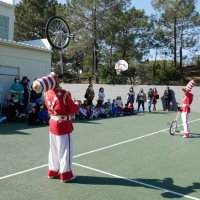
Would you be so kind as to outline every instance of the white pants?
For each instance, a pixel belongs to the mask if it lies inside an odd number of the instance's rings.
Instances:
[[[183,132],[187,134],[188,133],[189,133],[188,121],[189,113],[187,112],[182,112],[181,117],[182,117],[183,129],[184,129]]]
[[[72,138],[71,134],[67,134],[59,136],[55,135],[56,134],[49,133],[50,144],[49,155],[49,161],[48,166],[49,164],[49,170],[55,171],[59,171],[60,173],[61,174],[66,172],[71,171],[73,155],[73,151]]]

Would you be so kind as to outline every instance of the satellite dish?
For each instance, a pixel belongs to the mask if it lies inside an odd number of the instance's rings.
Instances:
[[[124,60],[120,60],[115,64],[115,68],[117,75],[120,75],[122,71],[126,71],[128,68],[128,63]]]

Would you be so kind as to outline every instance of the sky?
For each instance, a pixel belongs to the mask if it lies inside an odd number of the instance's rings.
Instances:
[[[136,9],[144,9],[146,14],[149,15],[153,14],[155,12],[152,6],[151,5],[151,0],[132,0],[132,5],[136,7]],[[198,12],[199,11],[200,13],[200,0],[197,0],[196,8]],[[66,3],[66,0],[58,0],[58,2],[63,4]],[[15,0],[15,4],[19,2],[21,0]]]
[[[149,15],[153,13],[154,11],[152,7],[150,2],[152,1],[150,0],[132,0],[132,2],[133,6],[134,6],[138,9],[145,9],[146,14]],[[58,2],[63,4],[66,3],[66,0],[58,0]],[[13,0],[15,1],[15,5],[16,4],[21,0]]]

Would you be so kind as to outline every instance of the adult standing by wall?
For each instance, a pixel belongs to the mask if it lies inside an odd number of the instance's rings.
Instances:
[[[33,90],[33,85],[31,85],[30,96],[30,102],[35,102],[38,100],[36,99],[41,99],[42,97],[42,93],[37,93],[37,92]],[[35,77],[34,81],[37,80]]]
[[[20,84],[20,80],[19,77],[15,77],[14,79],[14,83],[11,85],[10,90],[11,94],[15,94],[16,95],[19,102],[22,103],[23,99],[24,88],[23,87],[21,83]]]
[[[170,104],[172,96],[172,93],[170,88],[168,87],[170,86],[166,86],[166,88],[163,95],[165,103],[165,107],[164,110],[169,111],[170,111]]]
[[[159,95],[158,94],[157,89],[155,86],[153,89],[153,97],[152,101],[153,105],[153,111],[156,111],[156,107],[157,99],[159,99]]]
[[[37,91],[37,92],[41,92],[41,85],[46,88],[47,92],[44,93],[44,98],[48,111],[50,115],[50,119],[49,123],[50,125],[49,129],[50,149],[49,148],[48,177],[50,178],[54,178],[59,175],[61,182],[68,182],[76,178],[73,174],[72,169],[73,150],[72,145],[72,131],[74,130],[72,122],[72,116],[78,111],[80,107],[79,103],[75,101],[72,97],[70,92],[62,89],[60,86],[60,78],[62,77],[51,74],[46,77],[36,80],[33,84],[33,89]],[[46,85],[47,81],[44,81],[44,79],[49,80],[48,83],[51,83],[51,85]],[[50,87],[50,90],[47,90],[47,87]]]
[[[148,97],[147,101],[148,103],[148,109],[150,113],[151,111],[151,106],[153,102],[153,91],[151,87],[148,92]]]
[[[29,82],[30,80],[25,76],[24,76],[21,81],[21,83],[24,89],[23,98],[23,102],[25,110],[26,114],[27,112],[27,108],[29,100],[29,95],[30,97],[29,92]]]
[[[98,105],[103,105],[104,99],[105,97],[104,88],[102,87],[99,88],[98,97]]]
[[[146,101],[146,95],[143,90],[142,87],[137,95],[137,97],[136,101],[138,104],[138,112],[140,111],[140,107],[142,104],[143,113],[145,111],[144,104]]]
[[[87,105],[93,105],[93,101],[95,94],[93,87],[93,86],[91,83],[86,90],[85,96],[84,96],[87,101]]]
[[[130,87],[128,92],[127,93],[127,103],[125,104],[130,105],[133,107],[134,102],[135,98],[135,92],[133,87]]]

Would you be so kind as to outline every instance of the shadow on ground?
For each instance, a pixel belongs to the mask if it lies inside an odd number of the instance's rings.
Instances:
[[[15,134],[26,135],[30,135],[30,133],[28,133],[20,131],[20,130],[29,129],[38,128],[45,127],[44,125],[42,126],[28,126],[27,123],[15,122],[6,122],[8,123],[4,123],[0,124],[0,135],[10,135]]]
[[[173,179],[169,177],[162,180],[158,179],[130,179],[126,180],[118,178],[99,177],[85,176],[78,176],[77,179],[70,183],[77,184],[98,185],[115,185],[124,186],[137,187],[141,187],[158,190],[162,191],[161,196],[165,198],[181,198],[185,195],[188,195],[192,193],[195,193],[197,189],[200,189],[200,183],[196,182],[195,182],[190,185],[185,187],[179,186],[174,184],[174,180]]]

